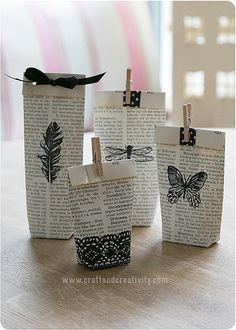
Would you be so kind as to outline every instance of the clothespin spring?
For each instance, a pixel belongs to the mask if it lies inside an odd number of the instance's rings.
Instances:
[[[184,131],[184,142],[186,142],[188,143],[190,139],[190,135],[189,128],[191,127],[192,109],[191,110],[192,105],[189,103],[183,105],[183,113]]]
[[[131,68],[129,67],[127,68],[126,81],[126,93],[125,102],[126,104],[130,104],[131,100]]]
[[[92,159],[94,164],[96,164],[97,168],[98,176],[103,176],[103,170],[101,158],[101,154],[100,141],[99,137],[94,137],[91,139],[92,147]]]

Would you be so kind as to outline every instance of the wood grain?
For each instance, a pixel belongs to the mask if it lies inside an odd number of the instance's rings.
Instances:
[[[95,328],[143,329],[158,328],[231,328],[234,323],[234,161],[234,130],[227,130],[227,137],[225,180],[225,192],[221,241],[208,249],[163,242],[161,236],[160,212],[157,212],[156,221],[151,227],[134,228],[132,238],[132,259],[130,265],[94,271],[77,264],[75,254],[73,238],[66,241],[61,240],[31,239],[28,230],[25,196],[23,145],[23,141],[5,142],[2,146],[2,315],[1,319],[3,327],[12,329],[53,328],[63,329],[80,328],[90,329]],[[110,283],[85,284],[81,283],[63,284],[63,278],[91,279],[100,276],[108,280],[119,278],[121,281],[133,277],[150,279],[155,278],[162,282],[155,284],[123,283],[115,284]],[[84,163],[90,162],[90,135],[87,135],[85,141],[88,152]]]

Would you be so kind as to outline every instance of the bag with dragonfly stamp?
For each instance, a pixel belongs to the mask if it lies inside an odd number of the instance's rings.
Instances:
[[[163,240],[173,242],[208,247],[212,244],[220,239],[224,184],[224,167],[225,133],[223,132],[190,128],[191,116],[191,104],[184,105],[184,127],[156,127],[157,158],[162,222],[162,232]]]
[[[78,74],[74,75],[69,74],[51,73],[46,74],[35,68],[28,68],[24,74],[23,86],[24,106],[24,127],[25,161],[26,190],[28,219],[30,232],[32,237],[63,239],[67,239],[73,234],[72,223],[72,218],[69,206],[69,198],[67,166],[82,165],[83,155],[84,115],[85,89],[85,85],[99,81],[104,74],[87,78],[83,75]]]
[[[125,264],[130,261],[130,252],[131,234],[132,218],[134,177],[136,176],[136,170],[134,161],[130,160],[126,160],[113,162],[101,162],[101,155],[99,138],[92,138],[93,156],[93,164],[68,168],[70,187],[70,202],[72,214],[74,218],[74,236],[78,263],[79,263],[91,268],[105,268]]]
[[[113,161],[127,159],[132,159],[136,162],[137,176],[135,180],[134,191],[133,225],[151,225],[155,217],[158,195],[157,169],[156,156],[156,147],[154,142],[155,130],[155,122],[159,125],[165,125],[166,118],[165,105],[165,94],[160,92],[134,91],[130,91],[130,68],[127,72],[126,87],[126,91],[110,91],[99,92],[95,93],[94,129],[95,135],[100,137],[101,143],[102,159],[108,161]]]

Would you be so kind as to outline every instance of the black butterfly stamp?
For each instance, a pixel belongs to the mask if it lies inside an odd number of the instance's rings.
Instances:
[[[149,155],[152,151],[152,147],[136,148],[130,145],[129,145],[124,149],[120,148],[108,147],[105,148],[105,152],[109,154],[105,156],[106,161],[111,161],[127,159],[132,159],[137,162],[146,162],[153,161],[154,157],[150,155]]]
[[[173,166],[168,166],[167,173],[168,171],[168,179],[171,186],[168,191],[167,197],[169,202],[172,204],[177,203],[180,197],[183,195],[183,200],[187,199],[191,207],[195,208],[199,206],[201,202],[200,194],[199,191],[204,185],[208,177],[207,173],[203,172],[199,172],[192,176],[190,175],[187,179],[181,173],[178,169]]]

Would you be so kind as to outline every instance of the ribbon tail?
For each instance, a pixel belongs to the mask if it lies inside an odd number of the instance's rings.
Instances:
[[[104,76],[106,72],[105,72],[101,74],[100,74],[90,77],[89,77],[78,79],[78,81],[77,85],[84,85],[96,83],[100,81],[103,76]]]
[[[28,81],[17,78],[11,76],[7,74],[5,74],[8,78],[19,81],[28,83],[32,83],[33,82],[26,80]]]

